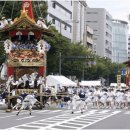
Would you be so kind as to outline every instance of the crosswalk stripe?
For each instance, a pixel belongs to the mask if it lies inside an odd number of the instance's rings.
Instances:
[[[109,110],[104,110],[102,111],[98,113],[106,113],[111,111]]]
[[[66,129],[69,128],[73,129],[77,129],[79,130],[89,126],[96,123],[97,122],[107,118],[116,114],[122,111],[105,110],[88,110],[83,113],[85,114],[81,114],[81,111],[77,111],[73,114],[70,114],[71,110],[48,110],[47,113],[53,113],[60,112],[62,113],[53,117],[48,117],[50,118],[43,119],[28,123],[21,125],[15,126],[8,129],[6,130],[16,130],[13,128],[17,128],[17,130],[20,130],[22,127],[22,130],[26,130],[23,128],[26,127],[26,129],[36,125],[37,126],[39,130],[42,130],[43,128],[47,130],[55,130],[55,129],[67,127]],[[35,111],[36,113],[39,111]],[[44,112],[41,114],[45,114]],[[44,127],[42,126],[45,125]],[[41,110],[40,112],[42,112]],[[67,125],[68,123],[68,127]]]
[[[130,111],[128,111],[123,114],[130,114]]]
[[[28,116],[30,117],[25,117],[17,119],[15,120],[21,120],[29,118],[32,118],[36,116]]]

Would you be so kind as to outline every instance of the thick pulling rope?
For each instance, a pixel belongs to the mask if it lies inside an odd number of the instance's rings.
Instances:
[[[43,17],[41,11],[39,2],[37,1],[40,14],[41,17]]]
[[[3,12],[3,10],[5,6],[7,1],[5,1],[2,9],[1,8],[0,16]]]
[[[33,4],[37,17],[39,17],[36,7],[34,2],[36,1],[32,1],[33,3]]]
[[[11,19],[12,19],[14,8],[15,2],[14,0],[13,5],[11,15]]]

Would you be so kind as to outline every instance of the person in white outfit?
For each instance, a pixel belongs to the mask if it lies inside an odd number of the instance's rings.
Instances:
[[[37,20],[37,25],[43,28],[48,29],[48,28],[45,23],[45,20],[42,18],[40,16],[38,22]]]
[[[12,25],[13,23],[12,19],[9,19],[7,20],[9,25]]]
[[[96,106],[99,110],[99,101],[100,91],[97,87],[96,90],[95,90],[93,95],[94,97],[93,101],[94,99],[93,103],[95,106],[96,104]]]
[[[4,27],[8,25],[8,22],[6,18],[4,17],[2,17],[2,20],[1,20],[4,26]]]
[[[79,96],[75,93],[74,92],[72,99],[72,112],[70,113],[74,114],[74,113],[78,107],[80,108],[81,112],[82,115],[85,104],[85,101],[82,101]]]
[[[17,114],[16,113],[17,117],[21,111],[22,110],[28,108],[29,108],[30,114],[31,115],[32,108],[34,104],[38,101],[34,96],[34,94],[30,95],[27,95],[24,100],[23,99],[22,105]]]

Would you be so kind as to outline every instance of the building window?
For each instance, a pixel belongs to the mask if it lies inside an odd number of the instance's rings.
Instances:
[[[71,7],[72,5],[72,0],[71,1]]]
[[[97,23],[97,21],[87,21],[85,22],[90,22]]]
[[[56,8],[56,3],[52,3],[52,7],[55,8]]]
[[[65,25],[64,28],[64,30],[67,30],[67,25]]]
[[[87,12],[87,14],[98,14],[98,12]]]
[[[72,29],[70,26],[70,34],[72,30]]]
[[[55,19],[53,18],[52,20],[52,24],[55,24]]]
[[[70,15],[70,19],[72,19],[72,12]]]

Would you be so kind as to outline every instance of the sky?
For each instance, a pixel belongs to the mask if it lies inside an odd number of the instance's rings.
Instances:
[[[130,23],[129,19],[128,18],[130,17],[128,17],[130,13],[130,0],[86,0],[87,3],[89,7],[94,8],[104,8],[112,15],[113,19],[125,20],[126,21]]]

